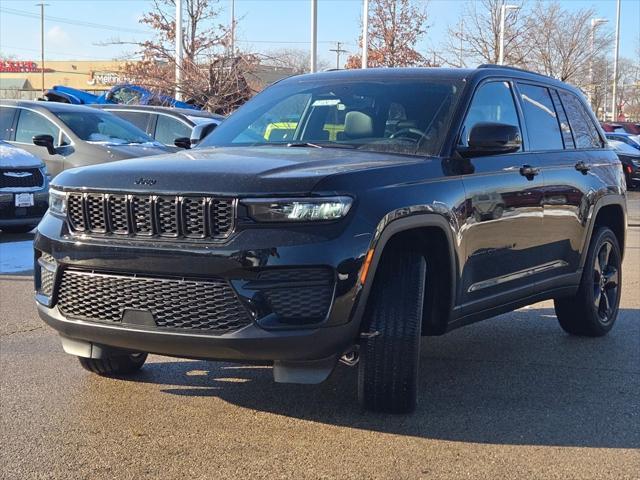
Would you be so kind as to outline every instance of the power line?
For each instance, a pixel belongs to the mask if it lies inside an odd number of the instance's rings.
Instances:
[[[343,49],[341,49],[342,42],[336,42],[336,48],[334,49],[329,49],[329,51],[337,53],[336,54],[336,68],[340,70],[340,57],[341,53],[347,53],[347,50]]]

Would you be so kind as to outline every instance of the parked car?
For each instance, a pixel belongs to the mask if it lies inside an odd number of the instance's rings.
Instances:
[[[605,132],[628,133],[634,135],[640,135],[640,123],[636,122],[622,122],[608,123],[606,122],[602,124],[602,127]]]
[[[610,133],[605,133],[607,140],[612,140],[621,142],[626,144],[638,151],[640,151],[640,136],[626,133]]]
[[[213,114],[206,111],[200,111],[166,107],[134,105],[95,105],[93,107],[108,111],[128,121],[147,133],[157,141],[167,146],[178,146],[182,148],[190,148],[198,143],[224,120],[224,116]]]
[[[616,153],[621,162],[625,176],[626,184],[627,188],[630,190],[639,185],[640,185],[640,151],[634,148],[628,144],[618,140],[609,140],[608,144]]]
[[[82,367],[102,375],[125,375],[142,368],[148,353],[190,358],[271,362],[277,382],[318,383],[327,378],[339,359],[358,368],[358,396],[365,408],[390,412],[410,412],[417,402],[421,335],[435,335],[542,300],[553,299],[560,326],[571,335],[603,336],[613,327],[618,313],[626,222],[625,186],[620,163],[579,90],[548,77],[508,67],[484,66],[477,69],[374,69],[327,72],[288,78],[269,87],[230,116],[195,149],[166,156],[92,166],[58,175],[51,190],[51,209],[40,224],[35,238],[37,307],[43,320],[60,333],[65,352],[78,356]],[[286,138],[265,134],[266,128],[283,119],[297,126]],[[333,141],[325,125],[342,125]]]
[[[108,91],[100,95],[93,94],[86,91],[64,86],[57,85],[47,91],[44,96],[44,100],[56,102],[75,104],[132,104],[164,106],[175,107],[187,109],[199,110],[199,106],[186,102],[179,101],[172,97],[162,95],[152,92],[145,88],[137,85],[127,84],[121,84],[113,87]]]
[[[144,132],[133,125],[108,112],[103,112],[84,106],[47,102],[0,100],[0,139],[26,150],[45,161],[49,175],[54,176],[69,168],[94,164],[123,159],[153,155],[170,152],[169,148],[155,141]]]
[[[49,182],[44,163],[37,157],[22,149],[13,146],[0,140],[0,230],[5,233],[24,233],[33,230],[44,214],[48,207],[48,194]]]

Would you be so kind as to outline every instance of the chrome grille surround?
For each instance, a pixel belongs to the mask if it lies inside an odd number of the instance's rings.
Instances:
[[[157,238],[193,240],[211,239],[215,241],[223,241],[233,233],[235,226],[237,199],[199,195],[167,195],[90,192],[69,192],[67,201],[68,211],[67,216],[70,228],[73,233],[98,237],[116,235],[128,238]]]

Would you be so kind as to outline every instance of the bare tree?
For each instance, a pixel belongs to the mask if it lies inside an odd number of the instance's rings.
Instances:
[[[306,50],[291,48],[282,48],[284,49],[272,50],[263,55],[262,54],[263,63],[278,67],[290,69],[293,74],[301,74],[310,72],[310,53]],[[317,67],[318,71],[324,70],[329,68],[329,64],[326,60],[319,59],[317,62]]]
[[[598,34],[593,37],[593,52],[592,48],[592,33],[591,19],[595,17],[596,13],[592,8],[569,11],[561,7],[558,2],[544,3],[539,1],[534,8],[536,15],[529,22],[530,26],[526,40],[531,49],[525,63],[528,68],[564,81],[568,81],[587,89],[591,82],[588,72],[595,55],[606,50],[610,46],[612,39],[611,34],[601,33],[604,29],[599,29]]]
[[[497,64],[499,59],[500,39],[501,7],[504,0],[474,0],[466,3],[463,9],[459,23],[449,27],[448,39],[445,49],[449,54],[447,58],[447,63],[464,68],[470,64],[488,63]],[[504,63],[510,65],[522,65],[524,59],[528,53],[528,49],[525,40],[527,32],[532,26],[524,19],[530,15],[523,10],[527,7],[522,1],[511,2],[520,8],[515,11],[510,11],[505,18],[504,52]]]
[[[182,72],[182,81],[179,87],[185,98],[210,110],[221,113],[228,113],[247,100],[253,93],[246,82],[246,74],[252,71],[257,62],[257,56],[248,54],[240,54],[228,55],[229,31],[225,26],[216,23],[220,11],[218,7],[219,0],[183,0],[186,23],[182,40],[184,55],[181,66]],[[154,0],[152,9],[142,17],[141,21],[154,29],[155,35],[153,39],[134,44],[142,58],[140,62],[128,62],[124,68],[124,75],[132,81],[168,95],[176,89],[175,70],[176,65],[175,50],[175,0]]]
[[[368,60],[369,66],[403,67],[424,65],[429,63],[416,49],[417,42],[426,34],[428,27],[427,22],[428,18],[426,10],[419,8],[412,0],[372,0],[369,18],[369,31]],[[346,64],[346,68],[359,68],[361,64],[361,56],[357,54],[349,57]],[[358,43],[362,46],[362,37]]]

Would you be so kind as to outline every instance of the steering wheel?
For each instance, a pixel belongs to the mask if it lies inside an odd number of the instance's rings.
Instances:
[[[404,138],[413,140],[417,143],[421,141],[425,136],[424,132],[416,128],[404,128],[397,131],[390,135],[389,139]]]

